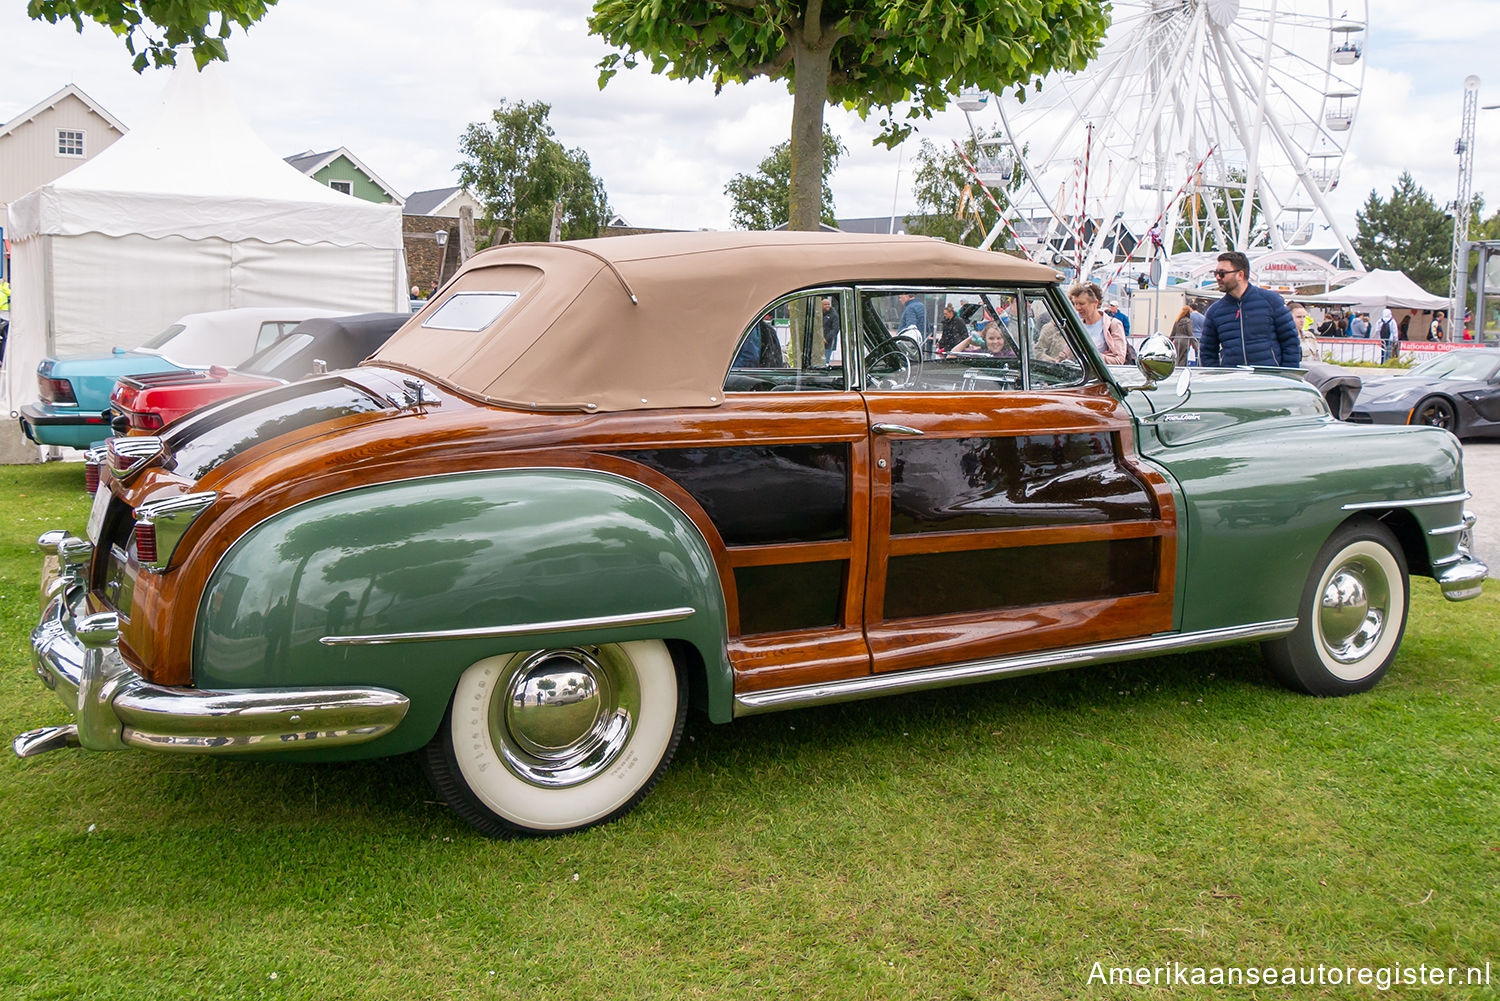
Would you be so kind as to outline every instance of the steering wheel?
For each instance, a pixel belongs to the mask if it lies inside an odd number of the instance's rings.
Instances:
[[[870,388],[883,389],[901,389],[913,385],[920,370],[920,355],[913,342],[903,338],[899,338],[885,345],[878,347],[867,355],[865,363],[868,384]]]

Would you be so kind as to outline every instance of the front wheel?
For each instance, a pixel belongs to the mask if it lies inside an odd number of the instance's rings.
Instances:
[[[1419,402],[1411,413],[1411,423],[1441,428],[1456,434],[1458,430],[1455,410],[1452,402],[1440,397],[1428,397]]]
[[[1290,689],[1318,696],[1338,696],[1370,690],[1386,672],[1394,658],[1405,629],[1409,600],[1409,580],[1404,556],[1391,530],[1373,518],[1361,518],[1343,524],[1321,548],[1302,593],[1297,627],[1285,637],[1263,644],[1263,651],[1275,676]]]
[[[686,715],[686,688],[664,642],[655,640],[524,652],[488,658],[471,665],[460,678],[442,726],[423,754],[428,779],[456,814],[489,837],[564,833],[616,819],[643,798],[661,775],[679,743]]]

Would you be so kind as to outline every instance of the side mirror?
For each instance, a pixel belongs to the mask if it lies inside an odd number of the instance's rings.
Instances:
[[[1176,370],[1176,350],[1170,338],[1158,332],[1147,337],[1137,351],[1137,363],[1140,370],[1151,384],[1168,377]]]
[[[315,358],[313,361],[313,374],[326,374],[328,371],[328,364],[326,360]]]

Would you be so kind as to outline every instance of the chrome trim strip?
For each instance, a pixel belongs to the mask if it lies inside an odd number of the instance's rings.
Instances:
[[[1037,673],[1094,663],[1132,659],[1163,653],[1186,651],[1236,643],[1278,638],[1292,631],[1299,621],[1293,618],[1184,634],[1162,635],[1102,644],[961,663],[941,667],[866,676],[844,680],[737,694],[735,698],[735,717],[793,708],[820,705],[990,680],[999,677]]]
[[[347,646],[364,646],[463,639],[504,638],[525,635],[554,633],[597,628],[625,628],[673,622],[688,618],[697,612],[695,608],[683,606],[658,611],[490,627],[352,636],[324,636],[318,641],[323,645],[332,647]]]
[[[1456,552],[1451,555],[1429,561],[1434,568],[1441,567],[1460,562],[1466,555],[1462,552]]]
[[[1461,533],[1471,526],[1468,524],[1461,523],[1456,525],[1444,526],[1428,530],[1427,536],[1441,536]]]
[[[1466,501],[1472,497],[1471,493],[1465,491],[1461,493],[1429,498],[1397,499],[1381,501],[1355,502],[1342,505],[1342,510],[1347,511],[1378,509],[1393,507],[1409,507],[1428,506]]]

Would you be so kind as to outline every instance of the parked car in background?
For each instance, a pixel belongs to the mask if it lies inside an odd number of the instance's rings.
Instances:
[[[1108,371],[1047,267],[926,238],[732,231],[502,246],[479,254],[364,365],[219,403],[149,436],[114,437],[84,537],[46,533],[45,610],[33,637],[36,670],[78,719],[18,736],[21,757],[73,746],[326,760],[418,752],[437,794],[485,835],[571,831],[618,817],[648,792],[674,754],[690,705],[714,720],[1232,643],[1261,643],[1273,675],[1296,691],[1332,697],[1370,689],[1395,662],[1407,619],[1409,574],[1432,577],[1451,601],[1478,596],[1487,567],[1471,555],[1460,445],[1432,427],[1364,427],[1338,422],[1298,371],[1188,370],[1171,378],[1176,353],[1164,337],[1142,344],[1139,370]],[[942,305],[976,303],[1002,320],[993,343],[931,359],[897,343],[902,298],[921,294]],[[775,361],[743,347],[788,332]],[[837,334],[841,356],[829,364],[823,334]]]
[[[197,409],[223,399],[290,382],[320,372],[351,368],[374,352],[411,316],[407,313],[378,312],[309,319],[238,366],[143,374],[119,379],[110,398],[114,431],[151,432]]]
[[[1462,438],[1500,435],[1500,348],[1462,348],[1441,353],[1406,370],[1388,373],[1361,371],[1362,386],[1347,419],[1357,424],[1420,424],[1443,428]]]
[[[352,367],[378,349],[411,315],[406,313],[370,313],[310,319],[296,326],[293,331],[232,370],[217,365],[205,370],[172,371],[120,378],[110,398],[112,432],[118,434],[147,434],[210,403],[280,385],[314,374]],[[97,487],[106,449],[97,446],[84,452],[85,486],[91,494]]]
[[[183,372],[213,365],[234,366],[282,338],[300,323],[310,317],[344,315],[339,311],[306,306],[246,308],[187,314],[140,347],[132,349],[115,348],[110,355],[68,358],[46,357],[38,367],[39,402],[20,406],[20,427],[25,436],[38,444],[86,448],[108,436],[110,395],[116,381],[121,377],[160,372]]]

